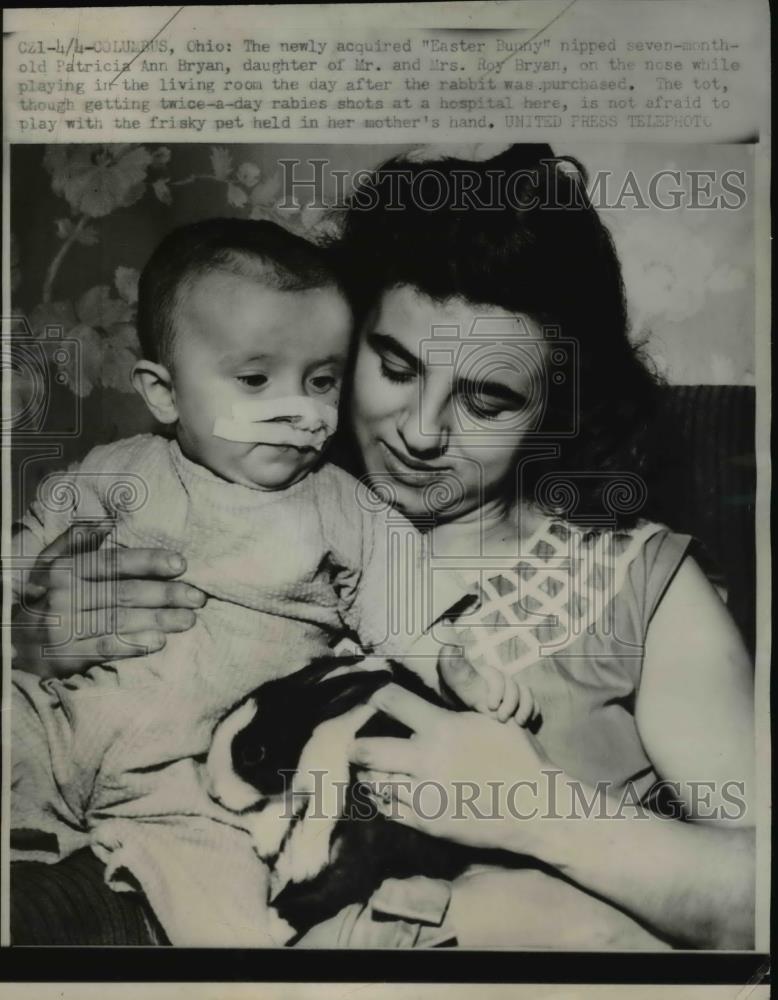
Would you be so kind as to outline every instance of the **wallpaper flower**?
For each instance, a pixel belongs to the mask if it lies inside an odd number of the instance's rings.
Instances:
[[[80,343],[78,367],[58,364],[59,382],[79,397],[88,397],[98,386],[131,393],[130,372],[139,350],[135,325],[139,268],[120,264],[115,268],[112,284],[88,284],[88,269],[79,270],[83,287],[64,287],[59,278],[64,261],[82,249],[101,245],[104,221],[150,197],[162,206],[171,206],[186,188],[199,186],[217,193],[225,215],[239,214],[252,219],[270,219],[315,239],[327,224],[324,212],[284,198],[283,179],[279,167],[267,173],[254,161],[236,160],[229,148],[216,146],[183,149],[129,144],[106,145],[51,145],[44,150],[41,164],[50,178],[51,191],[63,202],[63,215],[51,220],[55,249],[47,265],[37,303],[28,311],[31,333],[48,353],[55,349],[51,331]],[[15,240],[12,244],[13,286],[19,286],[19,269],[24,267]],[[25,381],[20,375],[14,388],[19,402],[24,404]],[[146,246],[144,257],[154,248]],[[195,159],[199,169],[191,169]]]

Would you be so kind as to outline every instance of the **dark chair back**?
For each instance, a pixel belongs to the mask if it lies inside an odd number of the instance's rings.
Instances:
[[[755,641],[755,390],[749,386],[663,386],[654,431],[655,469],[651,477],[649,495],[650,514],[679,532],[692,534],[700,543],[703,567],[715,582],[726,589],[728,606],[753,655]]]

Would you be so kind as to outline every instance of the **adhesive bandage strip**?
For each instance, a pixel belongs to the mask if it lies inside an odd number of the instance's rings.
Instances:
[[[214,422],[213,435],[222,439],[238,442],[291,446],[301,448],[309,447],[320,451],[337,426],[337,408],[305,396],[294,396],[267,400],[262,399],[241,401],[233,405],[231,418],[219,418]]]

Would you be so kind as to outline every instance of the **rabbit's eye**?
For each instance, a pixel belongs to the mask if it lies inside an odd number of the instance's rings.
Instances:
[[[266,756],[266,748],[262,745],[250,747],[243,747],[241,751],[241,759],[244,766],[251,767],[255,766],[263,762]]]

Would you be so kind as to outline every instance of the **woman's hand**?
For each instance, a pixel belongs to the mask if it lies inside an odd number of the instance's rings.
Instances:
[[[558,771],[546,762],[531,735],[519,726],[473,712],[454,712],[433,705],[393,683],[377,691],[370,704],[414,730],[410,739],[372,737],[355,740],[350,759],[364,770],[362,779],[382,785],[383,797],[376,796],[376,805],[386,817],[430,834],[475,847],[509,849],[530,854],[549,785]]]
[[[591,802],[592,791],[546,763],[527,730],[482,715],[452,712],[432,705],[401,688],[391,684],[373,695],[371,704],[413,729],[410,739],[366,738],[355,740],[351,760],[367,769],[362,780],[377,782],[383,793],[372,800],[384,816],[421,831],[474,847],[502,849],[534,857],[585,890],[626,912],[654,933],[677,944],[717,948],[753,948],[754,942],[755,831],[734,826],[726,829],[706,823],[685,823],[653,816],[637,803],[617,803],[616,814],[583,811],[582,801]]]
[[[204,593],[176,579],[187,567],[182,555],[164,550],[101,548],[107,528],[91,527],[88,539],[84,539],[84,526],[72,526],[40,553],[26,584],[22,604],[14,610],[12,626],[14,665],[46,677],[70,674],[107,660],[142,655],[164,647],[167,633],[185,631],[195,623],[195,610],[206,602]]]

